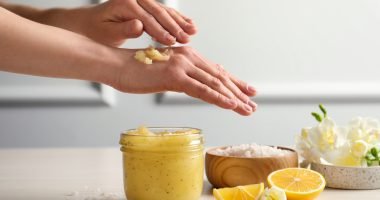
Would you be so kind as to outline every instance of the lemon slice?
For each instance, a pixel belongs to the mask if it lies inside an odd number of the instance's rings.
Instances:
[[[285,191],[288,200],[311,200],[316,198],[324,189],[326,183],[324,177],[320,174],[312,170],[300,168],[287,168],[276,171],[272,172],[268,177],[268,184],[272,187],[276,187],[281,189]]]
[[[262,193],[264,189],[264,184],[262,183],[260,184],[256,184],[243,186],[239,186],[231,188],[229,188],[213,189],[213,193],[214,197],[218,200],[254,200],[258,198]]]
[[[233,200],[234,198],[235,193],[237,189],[238,188],[227,188],[215,189],[214,187],[213,192],[213,196],[218,200]]]

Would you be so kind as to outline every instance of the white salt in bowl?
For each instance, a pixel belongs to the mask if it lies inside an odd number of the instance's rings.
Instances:
[[[298,156],[295,150],[285,147],[277,147],[282,150],[286,150],[286,153],[278,155],[269,155],[271,156],[260,155],[260,157],[245,157],[234,155],[235,156],[221,155],[217,151],[218,149],[225,150],[231,146],[225,146],[209,149],[206,153],[205,168],[207,177],[210,183],[216,188],[227,187],[233,187],[241,185],[264,183],[267,185],[267,176],[272,172],[280,169],[292,167],[298,167]]]
[[[323,175],[326,181],[326,186],[331,188],[344,189],[364,190],[371,189],[380,189],[380,166],[366,167],[350,167],[329,165],[316,163],[311,163],[311,169],[316,171]]]

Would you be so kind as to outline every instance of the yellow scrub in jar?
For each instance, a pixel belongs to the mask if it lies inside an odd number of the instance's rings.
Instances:
[[[149,128],[141,127],[141,128],[127,131],[121,134],[120,144],[122,145],[121,150],[123,152],[124,186],[126,195],[128,200],[196,200],[200,198],[202,192],[203,184],[204,159],[203,152],[203,137],[199,129],[189,128]]]

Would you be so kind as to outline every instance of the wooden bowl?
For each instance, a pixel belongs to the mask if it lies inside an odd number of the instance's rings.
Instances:
[[[228,147],[216,147],[218,148],[209,149],[206,153],[205,165],[206,175],[209,181],[213,186],[217,188],[226,187],[235,187],[235,186],[252,184],[263,183],[267,186],[267,176],[272,172],[280,169],[292,167],[298,167],[298,155],[296,151],[292,149],[284,147],[277,147],[280,149],[288,150],[291,152],[283,156],[261,157],[248,158],[246,157],[241,157],[223,156],[213,153],[215,149],[219,148],[223,149]]]
[[[316,171],[323,175],[326,181],[326,186],[332,188],[342,189],[361,190],[376,189],[380,189],[380,166],[366,167],[350,167],[330,165],[315,163],[311,163],[311,169]]]

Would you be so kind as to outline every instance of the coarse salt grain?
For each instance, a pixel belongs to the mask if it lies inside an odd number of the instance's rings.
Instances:
[[[230,146],[223,149],[222,148],[218,148],[212,151],[212,153],[222,156],[227,156],[246,157],[264,157],[279,156],[283,156],[291,152],[288,150],[280,149],[276,146],[272,147],[271,146],[259,145],[254,143],[252,144],[244,144],[236,146]]]
[[[65,200],[123,200],[125,199],[123,194],[121,193],[109,193],[103,192],[100,188],[94,189],[89,188],[88,186],[85,186],[83,190],[81,191],[77,191],[69,193],[65,195]]]

